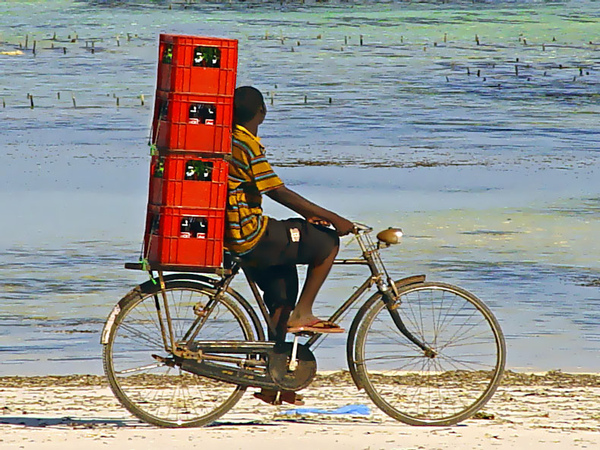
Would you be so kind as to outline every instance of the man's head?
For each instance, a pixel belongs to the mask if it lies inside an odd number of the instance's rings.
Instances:
[[[234,95],[234,102],[233,121],[234,125],[238,124],[243,126],[254,120],[258,124],[262,123],[266,114],[266,107],[263,96],[259,90],[250,86],[244,86],[236,88]]]

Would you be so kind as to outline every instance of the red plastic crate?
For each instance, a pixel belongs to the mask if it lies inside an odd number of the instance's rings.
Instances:
[[[236,82],[236,74],[238,54],[238,40],[190,36],[161,34],[159,42],[159,58],[157,82],[157,89],[165,91],[184,93],[192,93],[233,96]]]
[[[225,216],[225,210],[198,208],[183,208],[161,207],[150,205],[148,209],[144,253],[151,264],[155,263],[165,265],[206,268],[221,267],[223,260],[223,243]],[[201,222],[204,226],[198,226]]]
[[[150,183],[149,204],[178,207],[209,208],[225,209],[227,199],[228,162],[217,158],[202,158],[191,155],[179,154],[169,154],[165,156],[153,156],[150,177]]]
[[[223,153],[231,153],[231,141],[233,110],[233,97],[157,92],[154,115],[153,132],[153,141],[159,149]]]

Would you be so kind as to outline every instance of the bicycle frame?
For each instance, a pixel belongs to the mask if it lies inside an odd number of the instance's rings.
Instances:
[[[358,265],[367,266],[371,274],[329,318],[329,321],[336,322],[367,291],[375,284],[396,325],[403,334],[425,352],[431,352],[430,348],[414,336],[406,327],[397,311],[398,291],[396,284],[390,277],[380,256],[380,244],[375,244],[369,235],[373,228],[357,224],[356,238],[361,251],[361,257],[334,260],[334,265]],[[268,328],[275,329],[271,322],[269,313],[255,282],[245,275],[254,298],[260,310],[264,320]],[[239,270],[240,266],[236,264],[231,274],[223,277],[217,296],[227,288]],[[424,281],[425,276],[418,276],[405,278],[403,285]],[[324,336],[321,334],[315,334],[309,338],[305,345],[311,347],[320,338]],[[198,329],[193,336],[197,335]]]

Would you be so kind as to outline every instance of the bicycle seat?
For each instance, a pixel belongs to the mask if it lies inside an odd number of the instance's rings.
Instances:
[[[379,241],[388,245],[396,244],[400,243],[403,233],[400,228],[393,228],[391,227],[382,231],[377,234],[377,238]]]
[[[223,267],[227,269],[231,269],[232,268],[234,264],[238,264],[241,262],[241,258],[228,252],[224,252],[223,265]]]

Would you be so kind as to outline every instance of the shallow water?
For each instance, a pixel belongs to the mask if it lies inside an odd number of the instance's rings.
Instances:
[[[407,235],[402,245],[386,250],[385,258],[398,276],[416,273],[464,286],[485,300],[499,317],[508,339],[510,369],[599,371],[600,268],[597,240],[600,231],[599,104],[600,15],[596,2],[455,4],[387,3],[366,6],[342,4],[300,6],[216,4],[168,9],[166,2],[144,6],[138,3],[50,1],[4,3],[0,19],[0,52],[22,48],[23,56],[0,55],[1,107],[0,206],[3,212],[0,241],[0,332],[1,374],[100,373],[99,331],[112,305],[146,275],[122,269],[123,262],[137,260],[143,229],[149,159],[147,143],[154,91],[158,32],[176,32],[240,39],[238,84],[254,84],[266,93],[269,115],[260,131],[276,170],[292,188],[323,205],[378,228],[401,225]],[[326,312],[362,280],[352,269],[335,269],[319,303],[319,312]],[[346,362],[335,356],[343,337],[328,337],[318,349],[320,368],[342,368]],[[269,213],[283,218],[289,213],[269,202]]]

